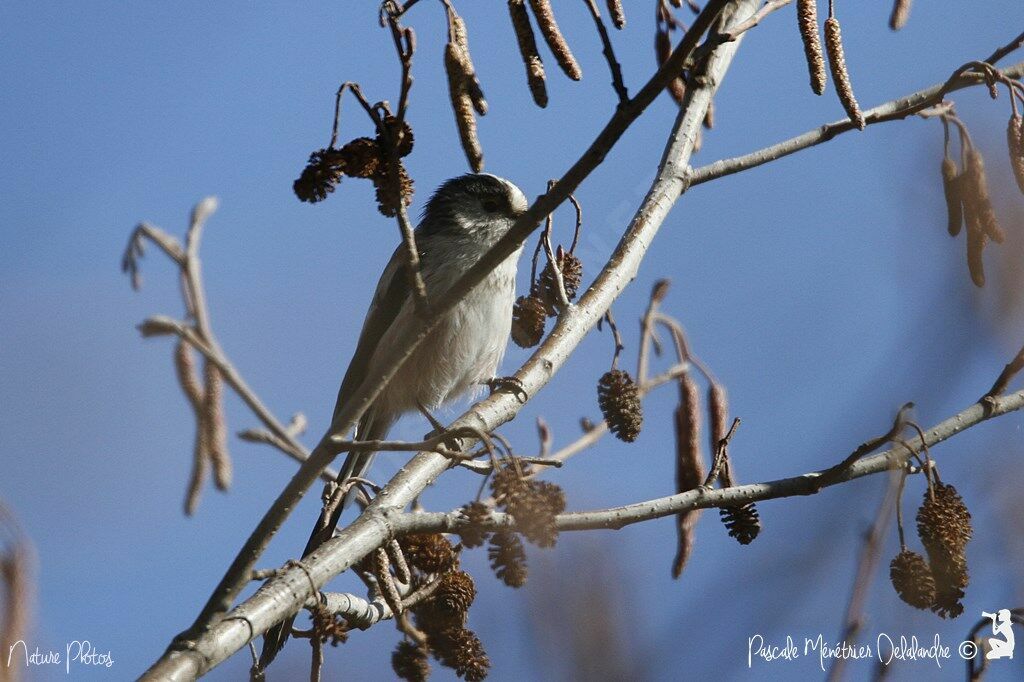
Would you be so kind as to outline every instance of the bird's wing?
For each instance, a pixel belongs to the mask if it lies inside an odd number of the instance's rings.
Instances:
[[[334,411],[334,417],[364,381],[372,356],[408,300],[410,292],[406,276],[402,271],[404,260],[401,245],[393,254],[381,276],[366,316],[355,352],[342,381]]]

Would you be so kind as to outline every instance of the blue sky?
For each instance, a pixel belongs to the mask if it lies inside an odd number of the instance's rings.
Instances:
[[[132,225],[146,219],[180,236],[192,203],[212,193],[222,204],[207,230],[203,258],[214,327],[237,367],[276,414],[307,413],[313,433],[324,426],[374,284],[398,237],[393,222],[376,213],[369,184],[347,179],[329,200],[314,207],[297,201],[290,189],[309,152],[328,143],[334,91],[343,80],[359,80],[370,98],[395,100],[398,73],[388,34],[376,27],[374,3],[93,3],[7,3],[0,11],[1,164],[0,248],[0,498],[15,510],[36,546],[38,582],[34,643],[47,650],[84,638],[113,654],[113,670],[74,670],[76,679],[125,679],[140,673],[190,620],[294,465],[268,449],[232,441],[237,480],[228,495],[208,490],[194,519],[180,514],[191,449],[191,415],[173,380],[168,342],[139,339],[133,325],[152,313],[181,314],[173,269],[152,251],[143,262],[144,290],[133,294],[117,265]],[[985,155],[1009,243],[989,249],[990,285],[976,291],[968,281],[961,241],[946,236],[940,182],[941,126],[917,119],[870,128],[759,169],[695,188],[679,202],[658,236],[636,281],[614,305],[633,362],[639,317],[654,279],[673,279],[665,310],[685,323],[695,349],[724,381],[743,424],[733,445],[740,480],[767,480],[829,465],[888,424],[896,406],[914,399],[922,425],[945,419],[981,394],[1024,338],[1019,289],[1024,199],[1012,189],[1005,153],[1006,102],[977,91],[955,95],[959,111]],[[709,513],[699,524],[695,556],[680,582],[669,580],[675,533],[670,519],[612,532],[564,536],[555,550],[531,552],[531,584],[514,594],[490,575],[482,549],[465,558],[481,592],[470,618],[493,658],[493,679],[568,679],[574,672],[564,646],[590,609],[606,608],[625,669],[650,680],[712,675],[740,679],[813,677],[817,668],[805,661],[746,668],[747,637],[838,636],[859,544],[885,484],[878,476],[807,498],[763,503],[763,533],[751,547],[738,547]],[[540,111],[530,101],[504,8],[461,2],[476,66],[492,108],[480,124],[488,170],[509,177],[533,197],[576,160],[616,104],[596,37],[582,2],[557,10],[585,74],[580,84],[564,78],[547,54],[550,106]],[[867,639],[884,632],[959,642],[982,611],[1022,604],[1020,470],[1021,414],[964,433],[936,450],[944,477],[959,487],[978,522],[969,553],[973,579],[963,617],[949,623],[901,604],[880,572],[867,604]],[[965,8],[919,2],[899,35],[885,27],[890,3],[838,3],[856,95],[867,107],[945,79],[951,69],[1008,41],[1024,23],[1019,0],[993,0]],[[694,163],[745,153],[843,115],[834,95],[809,93],[792,6],[749,33],[716,99],[717,121]],[[608,506],[672,493],[671,390],[647,400],[645,432],[635,445],[607,441],[550,476],[566,489],[572,510]],[[604,262],[652,179],[675,106],[662,95],[577,193],[586,215],[581,254],[590,278]],[[407,161],[416,183],[415,212],[440,181],[465,171],[441,71],[443,12],[425,1],[407,15],[419,38],[410,115],[417,147]],[[594,384],[609,362],[610,339],[596,333],[514,422],[501,429],[524,453],[536,448],[534,418],[543,414],[560,444],[575,438],[579,416],[597,414]],[[383,625],[328,653],[328,666],[363,679],[385,679],[396,632]],[[653,69],[650,7],[626,2],[628,27],[612,34],[632,93]],[[271,548],[264,565],[277,565],[300,550],[317,507],[316,494],[305,500]],[[457,472],[425,498],[432,508],[447,509],[474,496],[477,480]],[[957,679],[963,671],[957,658],[937,670],[917,662],[893,670],[895,679]],[[277,678],[301,674],[309,653],[300,642],[283,653]],[[239,400],[229,399],[227,416],[234,431],[256,425]],[[349,102],[341,135],[352,137],[370,132]],[[249,663],[239,654],[210,677],[237,680]],[[427,425],[410,417],[395,435],[417,438]],[[382,479],[401,464],[398,456],[383,456],[375,472]],[[994,679],[1018,679],[1020,661],[995,670]],[[528,354],[513,346],[504,365],[510,373]],[[576,593],[581,615],[551,605]],[[555,224],[567,240],[572,216],[564,209]],[[30,678],[63,679],[63,670],[32,670]],[[896,552],[895,530],[887,533],[883,564]],[[914,480],[905,503],[908,516],[921,493]],[[867,663],[850,663],[853,680],[871,674]]]

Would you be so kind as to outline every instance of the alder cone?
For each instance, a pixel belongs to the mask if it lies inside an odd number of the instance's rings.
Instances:
[[[408,682],[424,682],[430,677],[430,666],[427,653],[420,647],[404,639],[397,646],[392,655],[392,667],[397,677]]]
[[[639,435],[643,421],[642,406],[637,385],[627,371],[615,369],[607,372],[600,378],[597,389],[599,406],[611,432],[624,442],[634,442]]]
[[[902,550],[890,563],[890,579],[896,592],[903,601],[915,608],[926,609],[932,605],[936,596],[936,585],[927,561],[920,554],[907,550]]]
[[[513,307],[511,334],[513,341],[522,348],[529,348],[537,345],[543,337],[547,314],[545,305],[538,297],[531,295],[518,297]]]
[[[744,545],[749,544],[756,538],[760,531],[761,527],[757,510],[753,502],[741,505],[723,507],[719,509],[721,519],[731,537],[735,538],[739,543]]]

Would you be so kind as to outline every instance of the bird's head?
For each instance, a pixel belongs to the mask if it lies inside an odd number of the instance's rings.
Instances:
[[[466,174],[447,181],[437,189],[426,205],[419,230],[425,235],[445,234],[453,236],[468,235],[496,238],[507,232],[518,216],[525,212],[529,204],[523,192],[511,181],[489,174]]]

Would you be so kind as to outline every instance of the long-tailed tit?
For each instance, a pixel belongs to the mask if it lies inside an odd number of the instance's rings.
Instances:
[[[508,343],[515,293],[515,275],[521,247],[488,274],[459,304],[447,312],[363,414],[354,432],[357,440],[382,440],[399,416],[422,407],[435,408],[494,378]],[[429,296],[443,294],[503,236],[529,205],[522,191],[509,181],[490,174],[468,174],[446,181],[429,200],[415,233],[421,264],[420,270]],[[384,348],[415,333],[418,324],[414,302],[408,282],[402,246],[395,251],[380,278],[362,328],[357,347],[339,390],[335,414],[348,402],[367,376],[377,376],[387,368],[382,366]],[[342,483],[353,477],[364,477],[375,453],[353,452],[348,455],[337,479]],[[290,622],[268,631],[260,664],[266,666],[286,640]],[[325,539],[315,532],[303,555],[313,550]],[[341,509],[323,526],[331,533]]]

